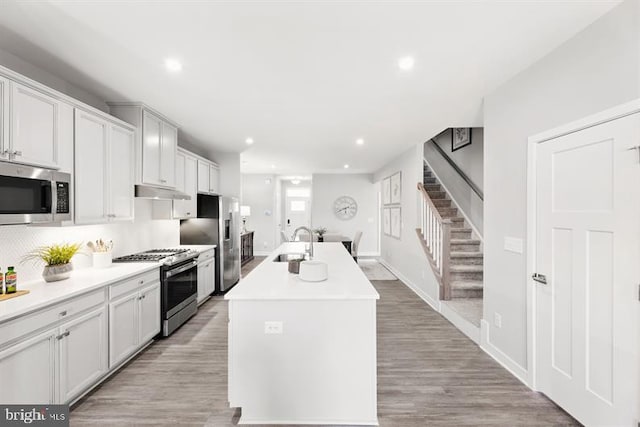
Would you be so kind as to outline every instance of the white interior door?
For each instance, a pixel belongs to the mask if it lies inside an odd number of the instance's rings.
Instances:
[[[541,143],[537,148],[536,272],[545,275],[547,284],[538,283],[536,287],[537,369],[537,387],[586,426],[637,426],[639,404],[638,339],[640,264],[640,164],[638,152],[628,149],[640,143],[640,113]]]
[[[309,227],[311,220],[311,206],[310,187],[296,186],[287,187],[285,191],[284,222],[284,231],[290,238],[291,235],[298,227],[303,226]]]

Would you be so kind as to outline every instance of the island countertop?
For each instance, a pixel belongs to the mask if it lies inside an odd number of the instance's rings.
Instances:
[[[288,262],[276,262],[272,261],[280,254],[287,253],[303,253],[307,242],[286,242],[281,245],[250,273],[225,295],[225,299],[232,300],[258,300],[269,299],[273,300],[344,299],[379,299],[379,295],[357,264],[340,242],[314,243],[314,260],[326,262],[328,266],[328,280],[321,282],[305,282],[296,274],[288,273]]]

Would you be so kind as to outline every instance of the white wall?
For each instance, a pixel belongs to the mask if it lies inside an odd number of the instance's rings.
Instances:
[[[26,76],[58,91],[103,111],[108,112],[108,107],[104,101],[97,96],[84,90],[57,76],[47,71],[21,59],[13,54],[0,48],[0,65]]]
[[[640,1],[630,0],[623,3],[547,56],[499,88],[485,99],[485,227],[484,318],[491,320],[496,312],[502,316],[502,329],[489,324],[489,347],[500,358],[522,374],[527,375],[531,366],[527,356],[526,255],[507,252],[503,249],[504,238],[508,236],[526,239],[526,202],[527,138],[537,133],[640,97]]]
[[[26,263],[21,263],[23,256],[39,246],[57,243],[83,243],[100,238],[114,241],[114,256],[119,256],[150,249],[157,247],[171,247],[179,245],[179,220],[151,220],[151,200],[135,199],[135,221],[111,224],[82,226],[60,227],[50,227],[19,225],[6,225],[0,226],[0,268],[4,273],[8,265],[15,266],[18,273],[19,283],[34,280],[41,279],[42,265],[35,265],[30,261]],[[79,269],[91,266],[91,255],[78,255],[73,260],[74,268]]]
[[[481,235],[483,234],[483,203],[481,199],[461,177],[436,149],[430,140],[424,143],[424,157],[460,209]],[[472,144],[451,152],[451,130],[446,131],[434,138],[436,142],[462,171],[483,191],[484,173],[484,160],[483,156],[484,146],[484,133],[482,128],[472,128]]]
[[[379,185],[373,182],[373,176],[369,174],[312,174],[312,223],[314,228],[322,227],[327,228],[328,233],[335,233],[353,238],[357,231],[362,231],[363,235],[359,248],[359,255],[379,255],[378,240],[378,225],[379,209],[378,205]],[[353,197],[358,206],[358,211],[355,217],[349,220],[342,220],[336,217],[333,210],[334,201],[340,196],[348,196]]]
[[[393,269],[398,276],[402,280],[421,296],[435,307],[439,306],[438,299],[439,290],[438,284],[427,259],[415,230],[420,227],[421,202],[417,187],[417,183],[422,181],[423,171],[423,143],[419,143],[414,147],[406,151],[379,170],[374,175],[374,181],[379,183],[382,179],[399,171],[402,171],[402,213],[401,236],[399,240],[395,238],[382,234],[381,241],[381,260]]]
[[[247,220],[247,229],[254,232],[254,253],[257,255],[265,255],[273,251],[280,243],[279,238],[276,234],[276,225],[275,190],[277,181],[275,175],[259,174],[242,174],[242,190],[241,205],[247,205],[251,207],[251,215]]]

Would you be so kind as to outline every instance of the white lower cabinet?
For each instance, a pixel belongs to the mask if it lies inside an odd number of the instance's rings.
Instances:
[[[57,327],[23,341],[0,352],[0,399],[3,404],[22,404],[31,403],[48,404],[56,402],[55,393],[55,376],[56,364],[55,345],[57,333]]]
[[[104,305],[87,314],[79,317],[60,326],[60,333],[56,338],[59,342],[59,388],[60,392],[59,401],[68,402],[79,395],[103,376],[108,371],[107,360],[107,311]]]
[[[114,368],[125,360],[142,346],[148,342],[160,332],[160,283],[158,281],[148,286],[135,288],[125,295],[113,300],[109,303],[109,367]]]
[[[137,313],[139,302],[139,296],[137,292],[125,296],[109,303],[109,367],[112,368],[124,360],[136,350],[138,345]]]
[[[201,302],[215,291],[215,257],[213,251],[209,251],[200,255],[198,260],[199,262],[197,269],[198,294],[197,299],[198,303]]]

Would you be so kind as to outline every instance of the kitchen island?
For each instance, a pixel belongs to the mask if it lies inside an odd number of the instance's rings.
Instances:
[[[242,407],[242,415],[239,424],[332,424],[377,425],[376,326],[376,303],[379,295],[341,243],[315,243],[314,259],[328,263],[328,280],[321,282],[303,282],[298,275],[288,273],[288,262],[273,262],[282,253],[304,253],[305,242],[289,242],[282,245],[225,296],[229,303],[229,400],[231,407]]]

